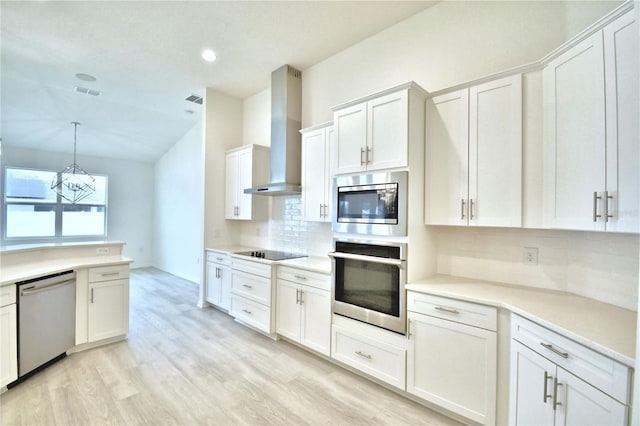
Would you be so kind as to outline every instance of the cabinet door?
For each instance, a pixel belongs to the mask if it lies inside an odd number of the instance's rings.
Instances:
[[[335,174],[341,174],[350,173],[365,170],[365,161],[367,137],[367,107],[366,103],[362,103],[336,111],[334,114],[334,122],[336,134],[336,167]]]
[[[89,283],[88,329],[88,341],[91,342],[126,334],[128,332],[129,312],[129,279],[117,280]]]
[[[17,313],[16,304],[11,304],[0,308],[0,388],[16,380],[18,372],[17,361],[18,357],[17,352]]]
[[[302,312],[300,343],[314,350],[327,356],[330,356],[331,327],[331,299],[330,292],[306,286],[301,286],[301,300]]]
[[[602,215],[602,199],[594,199],[594,191],[601,195],[605,187],[605,94],[602,32],[598,32],[550,62],[543,71],[543,83],[545,110],[543,220],[546,227],[582,230],[604,230],[604,223],[595,216]]]
[[[332,126],[326,129],[325,146],[325,209],[324,222],[332,222],[333,191],[333,179],[335,168],[336,135],[335,128]]]
[[[427,400],[482,424],[495,424],[496,390],[496,360],[497,354],[496,333],[491,331],[425,315],[409,312],[409,333],[410,345],[408,357],[407,384],[407,391]]]
[[[253,151],[249,149],[238,152],[238,170],[239,168],[238,179],[237,196],[239,209],[236,217],[237,219],[252,220],[252,194],[244,194],[244,189],[252,187],[253,179]]]
[[[521,74],[470,87],[469,102],[469,224],[479,226],[521,227],[522,221],[522,101]]]
[[[215,305],[220,305],[220,290],[219,264],[211,262],[207,262],[206,289],[206,301]]]
[[[640,157],[639,128],[639,94],[638,31],[637,24],[632,10],[604,28],[606,91],[607,146],[606,165],[607,175],[606,189],[612,198],[608,200],[608,212],[612,217],[606,219],[606,231],[640,233],[639,210],[640,199],[639,192],[640,179],[638,161]]]
[[[468,198],[468,89],[458,91],[426,100],[426,147],[425,170],[425,223],[431,225],[467,225],[466,203]]]
[[[218,268],[219,283],[218,284],[220,288],[220,296],[219,307],[228,310],[230,309],[231,295],[231,269],[227,266],[219,265]]]
[[[367,143],[365,156],[367,170],[376,170],[408,166],[408,89],[398,92],[383,96],[372,100],[367,103]]]
[[[276,329],[277,333],[283,336],[298,342],[300,341],[300,332],[301,308],[299,303],[300,291],[300,286],[291,282],[283,280],[277,280],[277,300]]]
[[[324,221],[325,201],[327,181],[329,178],[326,174],[326,145],[325,141],[326,135],[325,128],[303,134],[302,142],[302,193],[301,197],[303,214],[304,221]]]
[[[239,173],[238,166],[238,152],[226,154],[225,171],[225,215],[225,219],[236,219],[238,208],[238,202],[237,198],[238,190],[238,177]]]
[[[510,375],[511,379],[510,390],[510,424],[517,425],[530,425],[534,426],[547,425],[553,425],[555,420],[553,405],[553,390],[556,368],[555,364],[516,341],[511,340],[511,370]]]
[[[556,424],[581,426],[592,425],[627,425],[627,410],[625,406],[584,381],[562,369],[558,367],[558,375]]]

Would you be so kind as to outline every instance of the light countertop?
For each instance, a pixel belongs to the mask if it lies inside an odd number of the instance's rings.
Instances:
[[[635,367],[635,356],[637,317],[636,312],[570,293],[441,275],[410,283],[405,286],[407,290],[425,293],[503,308],[531,320],[631,367]]]
[[[234,253],[256,250],[263,250],[259,248],[240,246],[227,246],[225,247],[213,247],[205,249],[211,251],[228,254],[239,259],[254,261],[259,263],[268,264],[284,265],[298,268],[314,272],[327,274],[331,273],[331,260],[326,256],[308,256],[299,258],[274,261],[257,258],[253,258],[242,255],[238,255],[234,256]]]

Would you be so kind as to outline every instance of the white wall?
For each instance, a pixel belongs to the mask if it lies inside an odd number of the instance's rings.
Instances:
[[[157,161],[154,167],[155,188],[154,207],[154,266],[167,272],[197,283],[201,281],[204,229],[204,174],[202,157],[203,153],[203,123],[199,122]]]
[[[154,204],[154,181],[153,165],[146,163],[77,155],[77,163],[89,173],[108,175],[108,201],[107,240],[127,242],[122,254],[135,260],[132,267],[144,267],[153,265],[153,231],[152,227]],[[16,147],[3,145],[0,160],[4,171],[4,166],[60,170],[74,161],[72,155]]]

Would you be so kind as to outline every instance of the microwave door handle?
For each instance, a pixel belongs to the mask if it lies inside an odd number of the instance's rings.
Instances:
[[[330,257],[355,260],[391,265],[401,268],[405,268],[405,261],[400,259],[395,259],[378,257],[347,253],[337,252],[330,252],[326,254]]]

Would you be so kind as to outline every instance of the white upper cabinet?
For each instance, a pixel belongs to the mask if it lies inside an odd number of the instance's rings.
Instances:
[[[301,179],[302,193],[301,197],[303,218],[307,221],[331,222],[331,200],[333,165],[334,131],[332,122],[321,126],[301,130],[302,136],[302,156]]]
[[[522,223],[522,98],[521,75],[518,74],[429,99],[426,103],[425,223],[431,225],[458,225],[520,227]]]
[[[360,101],[334,108],[334,119],[336,135],[336,156],[335,174],[344,174],[358,172],[407,167],[408,163],[411,113],[412,113],[411,103],[417,101],[422,102],[424,98],[424,92],[416,84],[410,83],[368,97]]]
[[[546,227],[567,229],[627,232],[638,232],[638,154],[638,41],[636,24],[631,11],[550,61],[543,72],[545,118],[544,183],[544,223]]]
[[[257,145],[247,145],[226,152],[225,219],[249,220],[267,217],[268,209],[268,200],[264,197],[244,193],[244,189],[269,182],[269,148]]]

